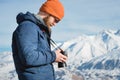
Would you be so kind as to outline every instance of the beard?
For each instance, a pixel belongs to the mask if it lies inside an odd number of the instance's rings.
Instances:
[[[48,27],[49,31],[51,31],[51,23],[49,21],[49,17],[51,16],[48,16],[43,19],[43,20],[46,26]]]

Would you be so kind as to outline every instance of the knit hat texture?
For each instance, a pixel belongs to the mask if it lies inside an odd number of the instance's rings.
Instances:
[[[40,11],[46,12],[47,13],[59,19],[60,21],[64,16],[64,8],[62,4],[59,0],[48,0],[43,4],[42,5],[40,9]]]

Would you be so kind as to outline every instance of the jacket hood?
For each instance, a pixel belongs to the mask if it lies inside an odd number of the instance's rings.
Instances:
[[[47,26],[42,23],[43,22],[39,20],[34,16],[35,15],[29,12],[26,12],[25,14],[21,12],[21,13],[18,14],[16,18],[16,20],[18,24],[22,23],[24,21],[30,21],[34,23],[40,27],[40,28],[45,30],[50,37],[51,32],[49,32],[49,30]]]
[[[35,23],[37,23],[37,21],[35,17],[33,16],[34,15],[29,12],[25,13],[25,14],[21,12],[21,13],[18,14],[16,18],[17,23],[19,24],[24,21],[29,20]]]

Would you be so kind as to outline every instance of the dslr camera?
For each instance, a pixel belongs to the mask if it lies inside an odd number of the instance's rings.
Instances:
[[[67,67],[67,63],[65,62],[58,62],[58,68],[60,68]],[[68,56],[66,52],[61,49],[60,49],[62,54],[66,56]]]

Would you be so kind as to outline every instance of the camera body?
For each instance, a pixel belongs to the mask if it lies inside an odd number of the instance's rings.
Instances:
[[[67,66],[66,62],[58,62],[58,68],[67,67]],[[61,53],[66,56],[67,56],[67,53],[61,49]]]

